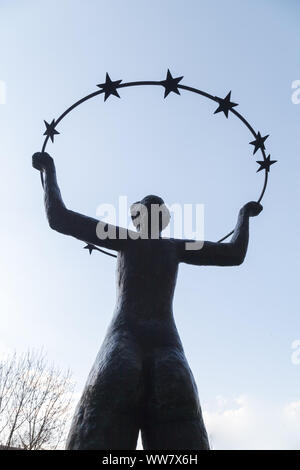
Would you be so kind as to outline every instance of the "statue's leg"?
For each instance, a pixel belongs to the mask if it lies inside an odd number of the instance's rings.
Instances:
[[[196,384],[183,352],[174,348],[162,348],[155,353],[154,357],[144,368],[144,374],[146,385],[145,391],[146,396],[142,429],[142,440],[144,449],[161,450],[165,449],[174,450],[209,450],[209,444],[200,406]]]
[[[99,353],[90,374],[84,391],[75,413],[66,445],[66,449],[95,450],[124,450],[135,449],[140,427],[141,379],[141,366],[133,346],[125,343],[122,338],[115,341],[106,341]]]

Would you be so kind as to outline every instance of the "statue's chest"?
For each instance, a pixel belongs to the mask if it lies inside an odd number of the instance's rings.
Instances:
[[[145,272],[160,276],[167,272],[169,272],[177,269],[177,258],[174,245],[170,242],[166,242],[163,240],[137,240],[129,245],[127,250],[122,254],[122,258],[120,261],[120,267],[127,271],[127,270],[141,274]]]

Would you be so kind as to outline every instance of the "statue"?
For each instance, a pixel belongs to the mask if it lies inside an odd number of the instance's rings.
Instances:
[[[148,196],[132,206],[132,219],[138,231],[149,231],[151,226],[151,205],[159,204],[165,217],[159,217],[159,221],[148,239],[120,236],[126,229],[116,228],[116,238],[101,240],[97,235],[98,229],[109,230],[108,224],[72,211],[65,207],[57,182],[54,161],[47,153],[35,153],[33,157],[33,167],[44,173],[45,207],[50,227],[63,234],[72,236],[83,241],[118,252],[117,277],[118,296],[114,315],[105,339],[90,373],[83,393],[76,410],[67,441],[66,449],[107,450],[126,450],[135,449],[140,429],[144,449],[201,450],[209,449],[209,443],[201,412],[196,384],[186,359],[180,338],[173,318],[172,303],[179,262],[202,266],[234,266],[242,264],[247,251],[249,232],[249,218],[258,215],[262,209],[261,203],[249,202],[240,210],[236,227],[229,243],[205,242],[201,250],[185,250],[185,240],[162,238],[161,233],[170,219],[167,208],[162,199],[156,196]],[[136,217],[139,207],[146,207],[148,211],[146,219]]]

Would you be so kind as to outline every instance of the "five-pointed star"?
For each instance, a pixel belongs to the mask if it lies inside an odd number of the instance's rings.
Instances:
[[[54,135],[59,134],[59,132],[55,130],[56,123],[54,118],[50,124],[44,120],[45,126],[46,126],[46,130],[43,135],[45,135],[49,136],[52,142],[54,141]]]
[[[228,118],[229,110],[230,110],[234,107],[239,105],[238,104],[230,101],[231,95],[231,90],[224,99],[217,97],[216,98],[219,103],[219,106],[214,113],[215,114],[223,111],[227,119]]]
[[[169,69],[168,70],[166,79],[160,82],[163,87],[164,85],[165,90],[164,97],[165,99],[169,94],[169,93],[173,92],[179,95],[180,95],[180,93],[178,89],[178,83],[182,80],[183,76],[174,78],[171,73]]]
[[[257,161],[257,162],[260,166],[258,170],[256,171],[258,172],[262,170],[266,170],[268,173],[270,170],[270,166],[278,161],[274,160],[275,161],[270,160],[270,153],[267,158],[261,161]]]
[[[87,244],[84,248],[84,249],[88,249],[91,256],[92,251],[97,248],[95,246],[91,244]]]
[[[270,136],[268,135],[267,135],[263,137],[261,135],[259,131],[256,135],[256,139],[248,143],[254,146],[253,154],[255,154],[256,153],[258,149],[265,149],[265,145],[264,144],[265,140]]]
[[[121,80],[112,81],[108,73],[106,73],[106,79],[105,83],[99,84],[96,86],[103,89],[105,94],[104,97],[104,101],[106,101],[109,96],[112,95],[116,96],[116,97],[120,98],[120,97],[117,90],[118,85],[123,81]]]

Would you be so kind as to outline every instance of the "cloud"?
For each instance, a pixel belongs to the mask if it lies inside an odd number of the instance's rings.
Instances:
[[[297,402],[292,402],[288,404],[284,407],[284,412],[286,419],[291,420],[295,420],[295,419],[299,420],[300,418],[300,401],[295,401]]]
[[[204,405],[204,418],[209,436],[211,445],[213,449],[235,450],[258,449],[300,449],[300,401],[296,401],[284,404],[277,404],[267,401],[259,401],[247,396],[242,396],[232,399],[219,396],[215,399],[216,404],[213,410]]]

